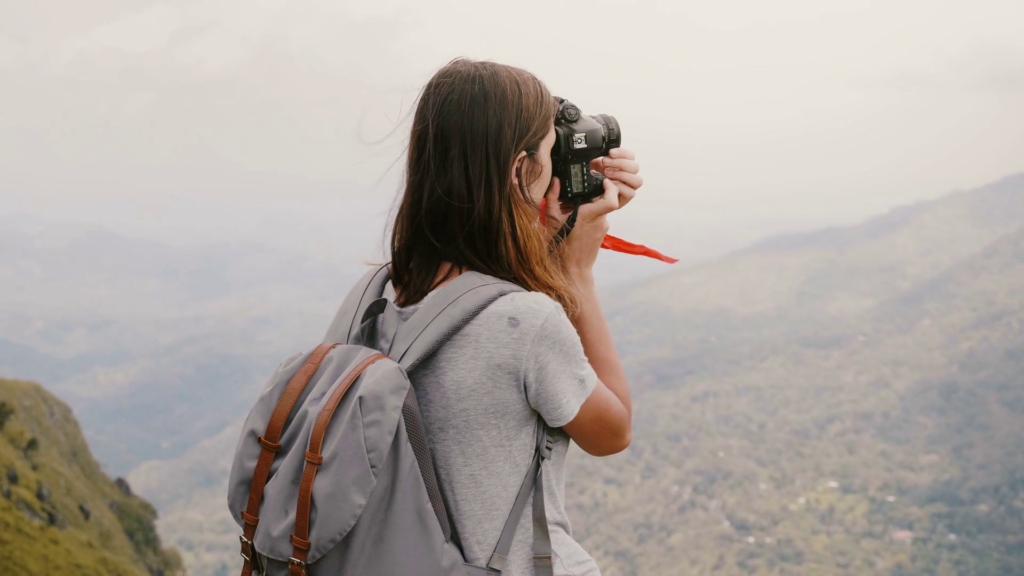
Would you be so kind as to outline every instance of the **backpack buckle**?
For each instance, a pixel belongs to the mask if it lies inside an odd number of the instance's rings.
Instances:
[[[545,432],[542,442],[538,448],[539,449],[542,460],[550,459],[554,443],[554,440],[549,433]]]
[[[294,557],[289,557],[288,561],[289,567],[289,573],[295,576],[296,572],[292,570],[293,565],[297,569],[297,576],[306,576],[306,565],[305,561],[298,559]]]
[[[258,575],[264,574],[264,570],[252,541],[248,539],[242,533],[239,537],[242,548],[241,547],[240,556],[252,566],[254,573]]]

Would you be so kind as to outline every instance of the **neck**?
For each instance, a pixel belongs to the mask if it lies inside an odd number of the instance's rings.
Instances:
[[[453,280],[464,272],[466,270],[459,268],[456,269],[450,278],[445,279],[445,275],[452,269],[452,264],[449,262],[442,262],[439,266],[439,268],[434,280],[431,285],[431,290],[441,287]],[[401,291],[395,288],[396,298],[397,298]]]

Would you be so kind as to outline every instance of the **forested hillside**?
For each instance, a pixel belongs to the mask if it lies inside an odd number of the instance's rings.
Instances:
[[[70,409],[36,383],[0,379],[0,494],[0,564],[3,574],[99,576],[166,576],[183,573],[180,556],[162,548],[154,523],[156,512],[146,501],[133,494],[129,485],[122,477],[114,481],[104,475],[93,458]]]
[[[576,453],[567,489],[577,534],[612,574],[1024,574],[1024,177],[1015,177],[977,191],[898,211],[859,227],[771,241],[721,261],[616,294],[609,307],[615,310],[615,332],[629,353],[629,371],[639,389],[633,446],[621,456],[598,460]]]

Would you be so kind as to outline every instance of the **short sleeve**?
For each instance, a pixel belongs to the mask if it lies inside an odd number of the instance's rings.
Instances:
[[[556,305],[543,321],[528,348],[524,364],[524,383],[529,404],[542,416],[548,425],[554,428],[561,427],[572,420],[596,385],[597,377],[585,354],[579,335],[561,307]]]

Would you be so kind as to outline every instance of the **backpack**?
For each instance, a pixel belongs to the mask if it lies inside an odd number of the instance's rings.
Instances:
[[[247,417],[234,456],[229,479],[228,504],[234,520],[241,528],[242,575],[337,576],[468,576],[501,575],[529,494],[533,491],[534,572],[539,576],[552,576],[552,554],[543,496],[542,463],[550,454],[552,440],[543,419],[538,415],[536,451],[487,565],[477,566],[466,562],[437,481],[415,393],[408,374],[498,297],[524,288],[480,273],[467,271],[439,289],[406,321],[401,323],[394,305],[382,295],[390,270],[383,266],[369,271],[348,294],[321,344],[312,351],[289,356],[275,371]]]

